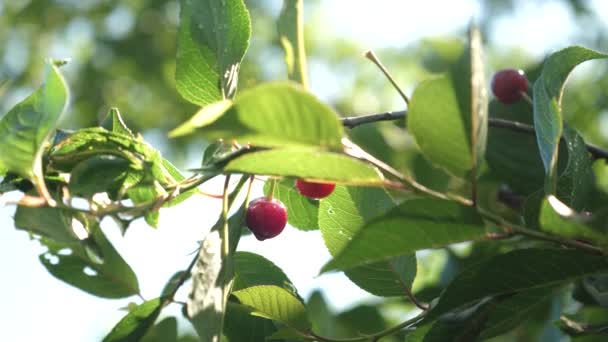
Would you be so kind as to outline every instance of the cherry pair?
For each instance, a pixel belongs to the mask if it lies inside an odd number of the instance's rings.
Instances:
[[[283,230],[287,222],[287,210],[282,202],[274,198],[260,197],[250,202],[246,215],[246,225],[253,233],[256,238],[261,241],[279,235]],[[335,184],[331,183],[321,183],[309,182],[299,179],[294,183],[299,193],[304,196],[313,199],[320,199],[329,196],[335,188]]]

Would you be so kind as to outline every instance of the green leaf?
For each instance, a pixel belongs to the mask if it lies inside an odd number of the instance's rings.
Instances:
[[[560,147],[560,151],[566,151],[568,156],[566,163],[566,158],[560,158],[558,164],[558,172],[561,172],[557,182],[556,196],[568,206],[575,210],[583,210],[589,208],[588,201],[595,185],[595,179],[592,167],[592,161],[587,150],[586,145],[582,138],[573,130],[566,126],[564,132],[561,146],[565,145],[566,148]],[[524,209],[525,219],[528,226],[537,229],[541,212],[542,201],[545,197],[545,192],[541,188],[526,198]]]
[[[231,172],[299,178],[304,178],[310,181],[332,181],[345,184],[364,185],[383,185],[384,180],[382,174],[374,167],[367,163],[343,154],[306,149],[289,148],[248,153],[231,161],[224,167],[224,171]]]
[[[486,321],[491,308],[491,303],[482,305],[471,312],[466,312],[444,320],[439,320],[418,326],[410,333],[406,337],[405,342],[433,342],[456,341],[478,341],[478,337],[481,332]]]
[[[304,38],[303,0],[284,0],[283,5],[278,20],[278,27],[279,39],[284,51],[288,75],[289,79],[302,84],[306,89],[308,82]]]
[[[272,285],[280,287],[292,293],[294,296],[299,297],[296,288],[282,270],[269,260],[260,255],[248,252],[239,251],[234,254],[233,259],[235,270],[235,277],[232,291],[236,291],[250,287],[262,285]]]
[[[185,271],[181,270],[183,271],[178,271],[175,273],[173,275],[167,282],[163,288],[163,289],[160,296],[162,298],[170,295],[177,291],[178,289],[182,284],[180,284],[182,279],[188,279],[190,278],[190,274]]]
[[[208,104],[200,109],[187,121],[171,131],[169,134],[170,137],[176,137],[188,135],[194,133],[197,129],[211,124],[219,118],[232,106],[233,102],[230,100],[224,100]]]
[[[252,314],[274,320],[301,331],[307,331],[311,326],[308,320],[305,306],[299,299],[290,292],[280,287],[272,285],[262,285],[248,288],[233,292],[232,295],[238,299],[241,304],[246,305],[254,309]]]
[[[89,228],[91,234],[89,243],[97,249],[102,259],[101,262],[90,255],[90,246],[85,245],[88,239],[80,243],[62,244],[47,240],[42,241],[48,247],[48,251],[40,255],[39,259],[45,268],[55,277],[90,294],[105,298],[122,298],[131,296],[139,293],[139,284],[135,274],[131,268],[115,249],[99,227],[97,222],[93,222]]]
[[[251,33],[251,24],[248,10],[242,0],[180,0],[181,10],[177,45],[176,80],[177,91],[187,100],[202,106],[228,98],[232,98],[236,91],[240,64],[247,50]]]
[[[336,318],[340,325],[347,330],[361,334],[373,334],[388,328],[387,323],[382,316],[378,308],[378,307],[370,305],[359,305],[355,307],[339,314]]]
[[[170,181],[180,182],[186,179],[186,178],[172,163],[165,159],[161,159],[162,166],[166,172],[166,175],[170,176],[169,182]],[[169,207],[174,206],[181,203],[196,193],[197,189],[193,189],[189,191],[182,192],[177,196],[163,205],[163,207]]]
[[[553,234],[575,239],[583,239],[603,246],[608,247],[608,237],[605,233],[585,224],[585,221],[589,219],[584,217],[562,202],[556,196],[550,195],[543,200],[540,213],[540,229]]]
[[[49,62],[46,67],[44,84],[35,92],[4,115],[0,121],[0,148],[3,152],[0,156],[0,167],[27,178],[42,177],[42,164],[41,157],[43,148],[67,104],[68,100],[68,90],[65,82],[57,67],[53,62]]]
[[[43,184],[42,154],[46,143],[55,127],[68,102],[68,91],[66,83],[58,69],[58,62],[48,61],[45,71],[45,80],[42,86],[35,92],[23,101],[14,107],[0,119],[0,151],[4,151],[0,155],[0,170],[9,171],[20,175],[30,180],[36,184]]]
[[[112,155],[129,160],[133,167],[139,169],[143,168],[142,160],[151,163],[160,158],[159,152],[144,142],[128,135],[108,131],[100,127],[80,129],[53,146],[50,152],[50,167],[56,170],[69,172],[77,164],[95,155]]]
[[[483,238],[486,233],[482,219],[473,208],[464,206],[450,201],[434,199],[415,199],[404,202],[387,213],[368,222],[334,258],[322,268],[322,272],[339,269],[343,270],[397,256],[410,253],[423,249],[443,247],[450,244]]]
[[[103,342],[126,342],[137,341],[142,338],[153,325],[161,311],[163,305],[159,297],[145,302],[138,306],[124,317],[121,320],[103,340]]]
[[[109,131],[101,127],[96,127],[78,130],[53,146],[50,152],[50,161],[49,165],[52,169],[69,173],[77,164],[94,156],[102,155],[106,156],[110,155],[128,160],[132,169],[141,172],[130,172],[123,186],[127,188],[136,185],[144,178],[148,180],[153,179],[163,186],[173,186],[179,181],[184,179],[183,175],[168,161],[162,158],[160,152],[145,142],[141,138],[116,132]],[[182,196],[180,200],[186,199]],[[188,193],[186,197],[192,194]]]
[[[155,183],[151,184],[140,184],[139,185],[129,188],[127,192],[128,196],[133,202],[136,205],[143,205],[152,203],[162,196],[166,195],[166,192],[159,186]],[[159,210],[154,210],[151,209],[147,210],[144,216],[145,222],[152,227],[157,228],[159,219]]]
[[[89,198],[98,193],[107,192],[110,198],[117,199],[122,192],[124,182],[129,175],[129,171],[135,171],[130,169],[130,162],[122,158],[117,158],[113,156],[101,155],[97,155],[81,162],[75,166],[71,173],[69,183],[69,188],[72,195]]]
[[[486,297],[557,286],[580,279],[586,275],[608,270],[608,260],[603,256],[593,255],[575,250],[559,249],[531,249],[517,250],[496,256],[473,266],[460,273],[448,286],[442,294],[436,306],[431,309],[424,321],[430,321],[448,312],[473,304]]]
[[[201,118],[189,122],[187,126],[178,128],[177,132],[172,132],[172,137],[184,132],[191,132],[193,128],[197,128],[209,140],[223,139],[228,141],[237,140],[242,144],[283,147],[296,146],[319,147],[333,149],[342,149],[341,141],[343,133],[343,128],[335,112],[313,95],[297,85],[288,82],[265,83],[240,93],[229,109],[218,115],[218,111],[213,111],[212,115],[206,114]]]
[[[14,218],[16,228],[20,229],[52,239],[57,242],[68,243],[74,242],[78,239],[72,230],[72,216],[69,212],[56,208],[48,208],[44,207],[38,208],[34,208],[18,206]]]
[[[482,339],[486,339],[506,333],[534,317],[534,313],[544,308],[549,304],[551,299],[556,293],[556,289],[546,288],[542,289],[527,291],[516,294],[504,300],[499,302],[494,305],[480,337]]]
[[[490,175],[501,182],[506,184],[517,193],[523,195],[528,195],[542,188],[544,179],[544,169],[539,154],[535,136],[530,134],[524,134],[500,127],[492,126],[489,130],[487,145],[486,160],[490,170]],[[493,100],[490,104],[490,112],[494,118],[531,124],[533,114],[530,105],[523,100],[509,105]],[[562,172],[565,165],[565,160],[560,160]]]
[[[273,196],[283,202],[288,209],[289,213],[288,218],[288,223],[293,227],[305,231],[315,230],[318,229],[318,220],[319,200],[310,199],[301,195],[297,190],[292,179],[287,179],[277,182]],[[268,197],[271,186],[269,182],[265,182],[264,187],[264,192]]]
[[[591,59],[608,58],[608,55],[577,46],[572,46],[554,53],[545,61],[541,75],[534,84],[534,96],[533,100],[534,118],[534,125],[536,132],[537,141],[546,174],[545,191],[549,194],[554,194],[556,190],[558,153],[558,148],[563,129],[563,122],[561,108],[562,95],[566,80],[571,71],[578,65]]]
[[[449,173],[459,177],[465,177],[471,170],[473,164],[471,142],[470,113],[461,112],[458,95],[448,74],[424,81],[416,87],[410,102],[407,119],[408,130],[413,136],[420,149],[426,158]]]
[[[224,329],[224,334],[228,339],[229,342],[253,341],[263,341],[277,331],[277,330],[272,321],[264,318],[251,315],[252,309],[246,306],[231,302],[228,302],[227,306]]]
[[[319,225],[325,243],[332,257],[338,255],[361,230],[365,223],[372,218],[385,213],[395,205],[384,189],[338,186],[330,196],[321,201],[319,209]],[[404,254],[400,253],[393,258],[349,269],[345,273],[353,282],[363,289],[375,295],[382,296],[400,296],[410,289],[416,273],[416,259],[414,254]]]
[[[588,207],[588,200],[595,184],[595,180],[592,167],[593,162],[589,154],[584,140],[576,131],[566,126],[563,132],[563,136],[566,143],[568,155],[566,169],[558,176],[556,193],[559,198],[576,210],[582,210]]]
[[[322,336],[335,336],[336,328],[337,328],[334,315],[330,309],[321,291],[317,289],[310,296],[307,302],[307,307],[308,317],[311,322],[312,327],[312,331]]]
[[[471,24],[468,35],[469,41],[459,59],[451,68],[449,74],[424,82],[417,87],[412,97],[407,120],[408,129],[412,134],[421,150],[427,159],[454,175],[460,177],[465,177],[472,171],[472,183],[476,182],[477,175],[485,154],[488,124],[488,103],[484,69],[481,36],[479,30]]]
[[[133,133],[127,126],[124,121],[118,109],[116,108],[111,108],[101,125],[103,127],[109,131],[129,136],[134,138],[136,137]]]
[[[177,319],[174,317],[167,317],[152,327],[145,336],[140,340],[143,342],[178,342],[178,332]]]

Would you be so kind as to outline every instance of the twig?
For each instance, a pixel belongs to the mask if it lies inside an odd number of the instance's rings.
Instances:
[[[345,127],[349,128],[353,128],[360,125],[382,121],[389,121],[401,119],[406,117],[406,111],[395,111],[393,112],[387,112],[367,115],[346,117],[341,118],[342,123]]]
[[[410,288],[406,286],[405,289],[406,295],[411,302],[418,308],[424,311],[428,310],[430,306],[429,305],[428,303],[421,302],[421,301],[417,299]]]
[[[415,191],[419,193],[423,193],[435,198],[447,200],[453,200],[467,206],[471,205],[470,200],[456,195],[446,194],[432,190],[417,182],[411,177],[396,170],[389,165],[376,158],[365,151],[348,139],[344,138],[342,141],[345,153],[352,157],[364,160],[368,162],[392,176],[408,185]]]
[[[551,235],[538,231],[529,229],[522,226],[512,224],[506,227],[506,228],[511,230],[514,234],[522,235],[541,240],[557,243],[566,246],[589,252],[593,254],[606,255],[606,252],[600,248],[592,245],[575,240],[567,239]]]
[[[513,235],[520,235],[529,237],[535,239],[555,243],[584,251],[589,253],[601,255],[607,255],[607,252],[600,248],[580,241],[555,236],[539,231],[530,229],[507,221],[501,217],[480,208],[478,208],[479,214],[485,218],[493,222],[503,229],[506,237]]]
[[[369,60],[373,62],[382,72],[389,81],[393,86],[395,90],[399,93],[404,102],[409,105],[409,100],[408,96],[404,93],[395,80],[378,58],[374,53],[374,52],[370,50],[365,53],[365,57]]]
[[[341,120],[343,125],[348,128],[353,128],[360,125],[382,121],[388,121],[404,119],[407,117],[407,111],[401,111],[385,112],[381,113],[358,116],[343,117]],[[516,132],[534,135],[536,134],[534,127],[524,123],[497,118],[489,117],[488,122],[490,127],[507,129]],[[593,159],[608,159],[608,152],[597,145],[586,143],[587,150],[592,155]]]

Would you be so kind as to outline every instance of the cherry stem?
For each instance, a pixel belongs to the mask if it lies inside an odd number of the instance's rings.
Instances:
[[[365,57],[376,65],[390,82],[400,95],[403,100],[409,105],[409,100],[408,96],[404,93],[395,80],[378,58],[373,51],[370,50],[365,53]]]
[[[533,106],[533,101],[531,97],[525,92],[521,92],[521,95],[524,100],[531,106]]]
[[[223,198],[223,195],[214,194],[208,193],[202,190],[198,189],[197,192],[201,195],[212,198],[221,199]]]
[[[275,188],[276,190],[277,180],[274,178],[273,178],[269,180],[270,182],[270,186],[269,195],[267,196],[269,200],[272,200],[274,198]]]

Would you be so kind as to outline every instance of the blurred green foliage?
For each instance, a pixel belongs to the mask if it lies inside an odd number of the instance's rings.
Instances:
[[[119,107],[129,125],[133,129],[153,136],[153,141],[179,165],[186,165],[192,138],[167,140],[165,133],[190,117],[196,108],[179,97],[174,82],[176,39],[179,5],[176,0],[0,0],[0,112],[4,113],[38,84],[45,58],[71,58],[72,62],[64,69],[72,92],[70,112],[63,119],[62,128],[87,127],[98,123],[111,107]],[[402,109],[399,98],[373,65],[360,56],[367,47],[359,45],[354,37],[338,36],[326,28],[341,22],[323,22],[334,14],[324,12],[323,1],[306,0],[306,46],[313,76],[326,79],[311,79],[315,91],[315,84],[339,84],[339,92],[335,94],[316,94],[331,101],[340,113],[363,113]],[[281,2],[269,0],[248,0],[247,4],[253,21],[253,40],[241,70],[240,89],[266,80],[287,78],[275,24]],[[592,142],[608,146],[607,134],[600,131],[608,122],[608,113],[601,110],[608,107],[608,80],[607,73],[591,70],[570,84],[564,103],[567,120],[583,132],[584,136]],[[397,48],[387,48],[376,52],[406,90],[410,90],[429,73],[444,70],[449,60],[449,40],[429,39]],[[486,40],[486,54],[493,69],[511,65],[534,69],[540,61],[532,60],[525,51],[501,49],[500,38],[492,35],[492,30],[499,19],[508,19],[525,1],[480,0],[481,15],[479,21]],[[592,11],[589,2],[578,0],[558,0],[570,11],[580,27],[572,41],[597,49],[608,46],[608,35],[600,14]],[[391,124],[382,124],[382,134],[390,136]]]

